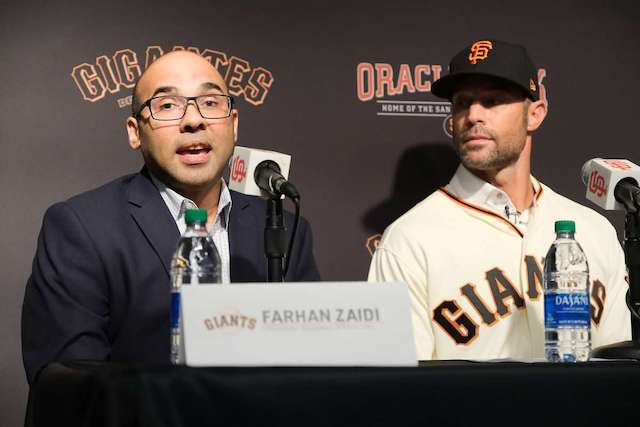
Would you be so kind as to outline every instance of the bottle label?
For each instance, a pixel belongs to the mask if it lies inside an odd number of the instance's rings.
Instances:
[[[553,293],[545,295],[544,302],[545,324],[545,328],[572,327],[589,327],[590,317],[590,307],[588,294],[584,293]]]
[[[171,292],[171,301],[170,322],[171,328],[174,329],[178,328],[179,324],[180,312],[180,292]]]

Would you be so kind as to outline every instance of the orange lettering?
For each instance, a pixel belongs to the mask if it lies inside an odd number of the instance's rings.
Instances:
[[[140,66],[139,67],[136,53],[130,49],[125,49],[116,52],[113,57],[118,75],[120,84],[125,87],[130,88],[134,86],[136,80],[140,77],[141,73]]]
[[[376,97],[380,98],[385,95],[385,87],[386,89],[386,94],[391,95],[395,95],[396,91],[395,93],[393,82],[393,69],[390,64],[382,63],[376,63],[375,65],[377,77],[376,88]]]
[[[73,69],[71,75],[80,91],[84,100],[94,102],[104,97],[106,92],[105,83],[100,78],[93,65],[86,63],[77,65]]]
[[[202,53],[203,58],[207,59],[218,71],[222,76],[226,75],[228,68],[228,61],[227,56],[225,53],[209,49],[205,49]]]
[[[244,89],[245,99],[248,102],[253,105],[261,105],[264,101],[274,80],[271,72],[261,67],[257,67],[253,71]]]
[[[406,91],[410,93],[415,93],[415,89],[412,78],[410,69],[407,64],[401,64],[400,66],[397,83],[395,90],[395,93],[400,94],[404,92],[406,87]]]
[[[417,65],[414,70],[415,86],[416,90],[420,92],[429,92],[431,89],[431,83],[427,78],[422,76],[431,76],[431,67],[428,65]]]
[[[357,95],[359,100],[364,101],[368,101],[373,99],[375,90],[374,83],[374,69],[371,63],[359,63],[357,67]]]
[[[241,84],[243,78],[246,72],[250,70],[250,66],[248,62],[238,57],[232,56],[229,60],[229,65],[227,73],[225,79],[230,95],[237,96],[243,93],[243,88]]]
[[[97,57],[96,62],[100,71],[101,79],[105,84],[110,93],[114,93],[120,90],[120,85],[117,77],[113,70],[112,63],[111,59],[105,55]]]
[[[548,104],[548,100],[546,94],[546,88],[542,82],[543,80],[546,76],[546,69],[542,68],[541,68],[539,69],[538,70],[538,80],[539,94],[540,100],[541,100]]]

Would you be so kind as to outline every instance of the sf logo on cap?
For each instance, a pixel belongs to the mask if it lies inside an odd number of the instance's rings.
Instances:
[[[470,49],[470,53],[468,58],[471,64],[476,64],[478,60],[482,60],[486,59],[488,55],[490,50],[492,49],[492,45],[491,41],[485,41],[479,41],[473,44]]]

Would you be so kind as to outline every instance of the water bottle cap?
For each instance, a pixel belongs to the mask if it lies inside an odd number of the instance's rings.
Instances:
[[[187,209],[185,212],[185,220],[186,224],[192,224],[196,222],[207,223],[207,211],[204,209]]]
[[[571,220],[560,220],[555,222],[555,231],[556,233],[561,232],[566,232],[575,233],[575,222]]]

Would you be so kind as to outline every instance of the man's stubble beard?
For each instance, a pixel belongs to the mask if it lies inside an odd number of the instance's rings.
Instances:
[[[486,155],[481,157],[472,155],[476,150],[464,150],[464,144],[459,141],[455,141],[454,145],[461,162],[467,169],[484,171],[493,170],[501,170],[513,164],[518,160],[525,145],[525,138],[519,140],[508,144],[500,144],[496,143],[489,151]]]
[[[477,125],[460,133],[454,132],[453,139],[455,149],[462,164],[469,170],[486,171],[492,171],[501,170],[517,162],[525,146],[527,133],[528,119],[525,107],[525,112],[523,115],[523,123],[522,132],[517,135],[507,135],[506,137],[508,142],[498,141],[495,133],[485,128],[481,125]],[[477,134],[485,136],[494,141],[494,145],[484,157],[478,158],[468,154],[477,150],[464,150],[464,141],[468,134]]]

